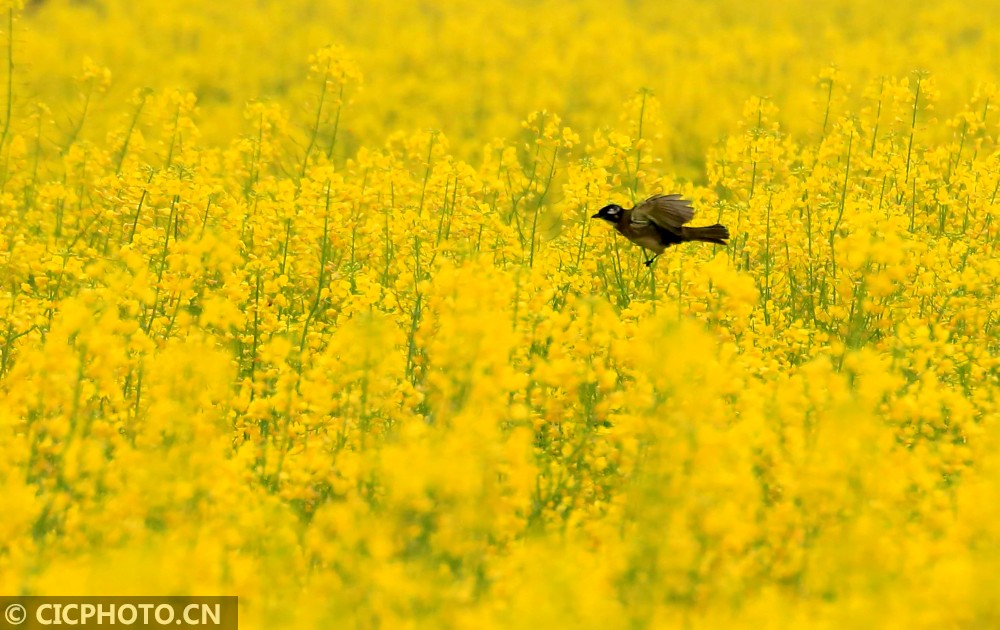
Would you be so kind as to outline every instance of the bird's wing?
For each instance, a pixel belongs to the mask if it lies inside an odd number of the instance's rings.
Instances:
[[[631,222],[640,224],[650,222],[668,230],[679,233],[682,226],[692,220],[694,211],[690,202],[677,193],[668,195],[655,195],[638,204],[631,212]]]

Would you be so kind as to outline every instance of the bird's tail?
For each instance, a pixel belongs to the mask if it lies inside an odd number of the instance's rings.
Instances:
[[[714,225],[701,227],[686,227],[682,228],[682,236],[689,241],[701,241],[713,243],[725,246],[727,245],[726,240],[731,237],[727,228],[719,223]]]

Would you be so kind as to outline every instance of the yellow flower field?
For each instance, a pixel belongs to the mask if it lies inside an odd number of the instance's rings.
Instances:
[[[899,3],[584,0],[580,2],[335,0],[7,1],[0,19],[0,594],[238,594],[243,628],[1000,628],[996,576],[1000,571],[1000,101],[998,4],[981,0]],[[658,191],[682,193],[695,203],[697,224],[724,223],[733,234],[729,247],[694,242],[670,249],[647,269],[642,251],[590,216],[608,202],[629,206]]]

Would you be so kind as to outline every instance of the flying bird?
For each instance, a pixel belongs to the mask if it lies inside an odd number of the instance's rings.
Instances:
[[[653,252],[653,256],[644,261],[647,268],[669,246],[690,241],[701,241],[725,246],[730,237],[728,229],[720,224],[698,227],[685,227],[692,220],[694,212],[690,202],[678,194],[663,195],[659,194],[649,198],[628,210],[616,204],[606,205],[591,217],[605,220],[614,225],[615,229],[633,243]]]

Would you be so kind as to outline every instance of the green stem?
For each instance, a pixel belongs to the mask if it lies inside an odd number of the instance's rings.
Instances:
[[[324,216],[323,231],[321,241],[321,252],[319,272],[316,292],[312,307],[306,317],[304,324],[299,346],[299,354],[302,355],[306,341],[310,322],[315,316],[319,308],[325,276],[325,270],[329,253],[329,210],[331,197],[330,194],[331,185],[328,180],[326,190],[326,203]],[[301,361],[299,367],[301,376]]]
[[[93,80],[88,84],[88,89],[85,96],[83,109],[81,113],[80,118],[72,133],[66,146],[67,148],[73,145],[81,132],[85,122],[93,92]]]
[[[846,203],[846,193],[850,169],[851,155],[851,151],[853,143],[853,129],[852,127],[848,148],[848,152],[845,171],[844,181],[837,220],[831,230],[829,239],[830,241],[833,285],[833,293],[834,303],[836,303],[837,292],[836,285],[836,280],[837,270],[835,254],[835,241],[838,229],[843,217]]]
[[[328,62],[326,70],[323,75],[321,92],[313,126],[308,144],[304,156],[300,174],[300,177],[304,177],[308,164],[309,158],[314,147],[318,134],[323,106],[327,89],[328,75],[330,65]]]
[[[885,78],[883,76],[880,87],[880,95],[877,107],[876,118],[872,134],[872,140],[870,150],[870,157],[874,156],[876,145],[879,126],[883,99]]]
[[[327,150],[327,156],[328,160],[332,160],[333,153],[335,148],[338,134],[343,104],[344,86],[344,77],[342,77],[339,95],[339,100],[330,143]]]
[[[530,247],[529,252],[529,267],[533,267],[533,262],[536,245],[536,235],[539,213],[553,180],[558,154],[558,147],[553,152],[552,160],[545,187],[539,196],[536,203],[533,216]]]
[[[920,94],[922,76],[918,74],[912,111],[911,128],[911,132],[909,137],[907,155],[906,168],[905,173],[906,173],[904,181],[909,181],[909,175],[910,171],[913,142],[915,134],[915,123],[917,115],[919,98]]]
[[[118,154],[116,166],[116,174],[120,173],[123,162],[126,156],[132,135],[145,103],[146,99],[146,95],[144,92],[132,118],[125,138]]]
[[[828,85],[828,94],[821,137],[821,143],[825,139],[832,99],[832,93],[834,81],[830,77]]]
[[[423,179],[420,199],[418,211],[418,217],[422,216],[425,200],[426,190],[432,168],[432,154],[437,134],[435,131],[431,131],[429,140],[428,149],[427,162]]]

